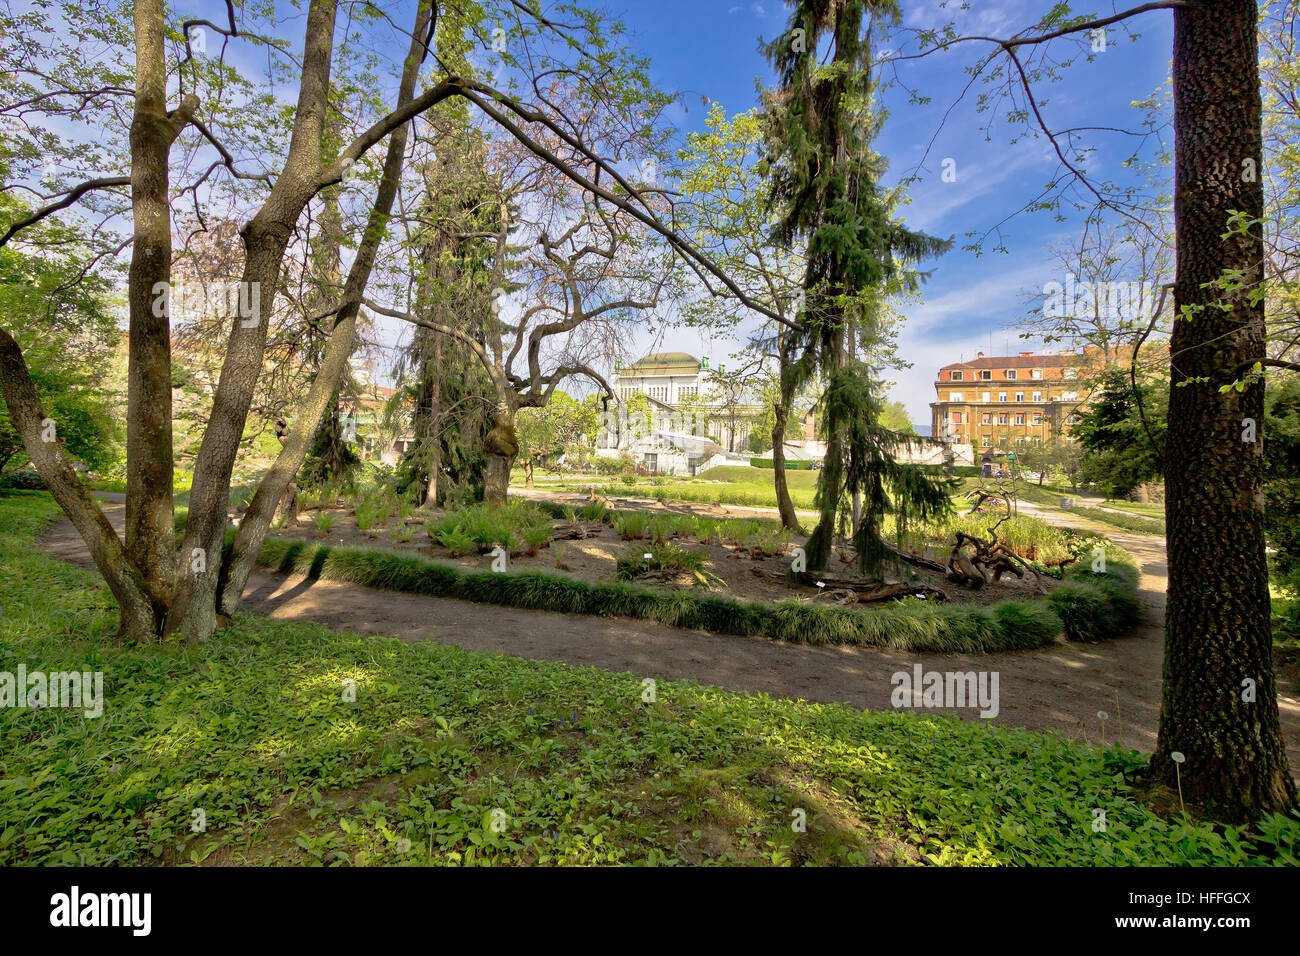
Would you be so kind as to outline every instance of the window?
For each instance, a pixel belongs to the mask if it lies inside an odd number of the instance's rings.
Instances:
[[[999,395],[998,402],[1007,402],[1007,392],[999,392],[998,395]]]
[[[981,370],[979,374],[980,375],[980,379],[986,381],[991,380],[992,374],[991,370]]]
[[[1077,377],[1077,369],[1070,367],[1066,367],[1063,371],[1064,378],[1073,379]]]
[[[958,391],[950,392],[949,401],[956,402],[964,402],[964,392]]]
[[[963,381],[963,372],[959,370],[954,370],[950,372],[950,381]]]
[[[1005,413],[1000,413],[998,416],[998,425],[1008,425],[1008,415]]]
[[[652,472],[657,470],[657,454],[648,453],[644,455],[644,465],[647,470]]]
[[[1015,393],[1015,401],[1018,403],[1023,403],[1025,393],[1021,391]]]
[[[1016,380],[1017,376],[1017,373],[1015,369],[1007,369],[1006,372],[1006,380]]]
[[[1042,379],[1043,373],[1041,369],[1031,369],[1031,377],[1034,379]]]
[[[986,403],[991,402],[991,393],[985,390],[982,394],[982,401]]]
[[[962,412],[953,412],[951,415],[951,420],[953,424],[962,424]]]
[[[1032,424],[1039,427],[1042,423],[1042,417],[1041,413],[1035,413],[1032,417]]]
[[[1064,401],[1073,401],[1077,400],[1077,392],[1072,391],[1068,391],[1061,394],[1061,399]]]
[[[988,425],[992,424],[992,413],[984,413],[982,416],[982,424]]]
[[[1025,423],[1025,416],[1022,412],[1015,415],[1014,422],[1015,425],[1023,426]]]
[[[1042,401],[1042,392],[1036,391],[1032,393],[1032,401],[1037,403]]]

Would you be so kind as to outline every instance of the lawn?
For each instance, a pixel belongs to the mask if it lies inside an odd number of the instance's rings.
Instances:
[[[1124,780],[1144,763],[1137,753],[1084,746],[1060,737],[904,712],[881,713],[729,693],[683,681],[647,686],[639,675],[468,653],[451,647],[337,633],[320,626],[241,615],[201,647],[114,645],[115,609],[96,575],[57,562],[33,547],[33,537],[56,510],[43,494],[13,493],[0,498],[0,670],[98,670],[104,672],[104,715],[90,720],[70,710],[5,710],[0,718],[0,865],[198,863],[368,864],[857,863],[1106,865],[1295,863],[1300,824],[1273,817],[1253,843],[1241,830],[1160,818],[1137,799]],[[1094,829],[1094,808],[1105,810],[1106,829]]]

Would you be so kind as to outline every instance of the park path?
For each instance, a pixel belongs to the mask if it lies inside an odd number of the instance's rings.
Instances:
[[[1113,537],[1142,564],[1143,623],[1127,637],[1090,645],[1074,644],[985,655],[929,654],[870,648],[812,647],[663,626],[635,619],[576,616],[405,594],[255,569],[244,595],[242,609],[277,619],[314,621],[341,630],[394,637],[410,642],[431,640],[469,650],[588,666],[662,680],[688,679],[730,690],[890,711],[893,674],[920,664],[926,671],[998,671],[1001,709],[994,722],[1042,731],[1051,730],[1095,744],[1102,740],[1098,711],[1108,712],[1104,739],[1148,752],[1154,749],[1160,704],[1165,570],[1164,541],[1156,537],[1114,533]],[[47,553],[85,567],[92,566],[83,543],[69,521],[59,520],[40,538]],[[1300,770],[1300,698],[1290,692],[1278,698],[1292,768]],[[102,496],[119,499],[104,508],[116,528],[122,528],[125,514],[120,495]],[[965,719],[977,719],[974,710],[952,711]]]

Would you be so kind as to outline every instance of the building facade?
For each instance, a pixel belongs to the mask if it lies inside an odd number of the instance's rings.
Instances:
[[[932,403],[932,435],[948,442],[974,445],[982,450],[1012,451],[1017,444],[1067,438],[1077,418],[1077,410],[1086,398],[1081,382],[1088,376],[1089,356],[1080,352],[1062,351],[987,357],[981,351],[975,359],[941,367],[935,384],[937,400]]]
[[[763,410],[761,406],[728,401],[717,393],[707,355],[699,359],[684,352],[653,353],[626,367],[617,361],[610,384],[620,405],[624,410],[635,397],[643,394],[648,400],[649,410],[632,414],[630,427],[621,428],[618,437],[607,430],[598,443],[598,453],[629,452],[642,459],[648,470],[665,470],[658,461],[659,453],[633,449],[632,444],[644,445],[659,438],[674,446],[698,444],[685,439],[707,439],[726,453],[744,453]]]

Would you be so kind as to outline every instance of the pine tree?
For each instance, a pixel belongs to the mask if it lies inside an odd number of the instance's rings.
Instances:
[[[925,518],[947,509],[947,486],[895,461],[891,449],[897,435],[879,424],[881,405],[869,368],[854,357],[860,348],[870,351],[884,338],[876,305],[892,286],[917,280],[904,266],[945,252],[951,242],[909,230],[893,218],[893,200],[879,185],[887,164],[870,146],[883,121],[873,106],[870,28],[877,19],[897,20],[900,11],[892,0],[799,0],[794,6],[787,31],[764,49],[777,73],[780,87],[764,94],[771,196],[778,212],[773,238],[784,245],[806,242],[805,307],[800,316],[806,346],[813,357],[802,374],[821,373],[827,384],[821,407],[827,451],[816,494],[820,520],[806,546],[809,569],[825,568],[844,496],[864,496],[862,518],[853,533],[862,572],[878,573],[887,550],[880,534],[884,512],[895,511],[904,525],[910,517]]]

